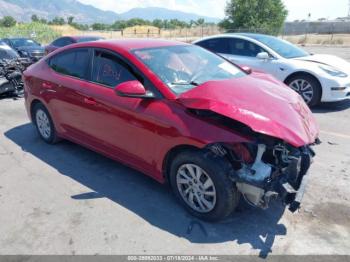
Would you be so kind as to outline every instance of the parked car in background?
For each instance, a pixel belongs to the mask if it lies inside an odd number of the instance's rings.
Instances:
[[[101,40],[105,39],[103,37],[93,36],[63,36],[65,37],[61,37],[55,40],[50,44],[45,47],[45,53],[48,54],[54,51],[59,48],[72,44],[77,43],[95,41]]]
[[[314,106],[321,102],[330,102],[339,101],[350,98],[350,63],[340,58],[331,55],[311,54],[288,42],[276,37],[261,34],[243,33],[236,33],[213,36],[196,41],[193,43],[223,56],[233,62],[242,66],[248,66],[256,70],[263,71],[272,75],[286,84],[301,95],[305,101],[310,106]]]
[[[20,56],[21,57],[25,58],[29,58],[34,62],[38,61],[40,59],[44,56],[44,48],[38,43],[34,40],[27,38],[5,38],[1,40],[3,41],[12,48],[16,51],[17,51]]]
[[[23,93],[23,89],[22,72],[32,63],[30,59],[26,58],[20,58],[17,52],[15,51],[4,42],[0,40],[0,95],[8,94],[12,95],[21,96]]]
[[[0,95],[11,93],[15,91],[15,87],[6,77],[6,70],[3,65],[6,63],[5,61],[13,60],[18,58],[19,56],[17,52],[15,51],[4,42],[0,40]]]
[[[12,60],[10,59],[15,59],[19,57],[18,53],[15,51],[3,41],[1,39],[0,42],[0,60],[7,59]]]
[[[226,217],[237,207],[241,193],[249,203],[258,207],[266,208],[271,200],[279,196],[292,212],[298,209],[304,192],[307,175],[314,153],[311,146],[318,142],[318,127],[310,110],[300,96],[269,75],[261,73],[248,73],[219,56],[200,47],[179,42],[159,40],[134,40],[101,41],[82,43],[61,48],[27,69],[24,73],[26,109],[40,136],[46,142],[52,144],[63,138],[78,143],[137,169],[162,183],[168,181],[179,200],[192,214],[200,218],[213,221]]]

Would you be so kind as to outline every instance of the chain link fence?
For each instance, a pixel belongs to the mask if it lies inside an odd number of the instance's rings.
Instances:
[[[52,30],[39,30],[35,29],[29,30],[23,30],[14,28],[10,29],[4,29],[0,27],[0,38],[13,37],[26,37],[34,39],[43,44],[47,44],[51,42],[55,39],[61,36],[72,35],[95,36],[99,36],[107,39],[130,38],[160,38],[177,40],[186,42],[190,42],[203,37],[224,33],[224,30],[219,29],[217,26],[201,26],[193,28],[162,29],[150,26],[137,26],[135,27],[127,28],[123,30],[109,31],[96,31],[92,30],[80,31],[70,27],[63,27],[60,29],[55,28]]]

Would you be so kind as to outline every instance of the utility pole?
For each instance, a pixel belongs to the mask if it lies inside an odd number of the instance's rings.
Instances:
[[[350,0],[349,0],[348,7],[348,17],[350,17]]]

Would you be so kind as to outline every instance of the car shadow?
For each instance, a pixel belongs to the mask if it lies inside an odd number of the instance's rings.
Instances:
[[[190,216],[180,205],[173,196],[169,187],[161,185],[152,179],[132,169],[73,143],[63,141],[54,146],[48,145],[39,138],[33,126],[29,123],[14,128],[5,132],[5,136],[19,146],[24,151],[31,154],[55,169],[61,174],[75,180],[92,190],[82,194],[70,196],[73,201],[83,201],[88,199],[107,198],[136,214],[152,225],[194,243],[221,243],[235,240],[239,244],[250,244],[252,248],[260,251],[260,257],[266,257],[271,252],[276,236],[287,235],[287,228],[279,222],[284,212],[284,207],[278,203],[274,203],[267,211],[253,208],[242,202],[235,213],[223,222],[217,223],[207,223]]]
[[[12,94],[0,94],[0,100],[18,100],[22,99],[22,98]]]
[[[346,100],[338,102],[325,102],[312,108],[312,112],[315,113],[329,113],[342,111],[346,110],[350,108],[350,99]]]

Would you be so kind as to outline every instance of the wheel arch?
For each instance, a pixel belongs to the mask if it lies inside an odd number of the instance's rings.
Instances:
[[[39,104],[43,104],[45,107],[45,104],[41,101],[39,99],[35,99],[31,102],[30,107],[30,114],[32,122],[34,121],[34,114],[33,116],[34,112],[33,111],[36,105]]]
[[[199,151],[202,149],[200,148],[192,145],[186,144],[181,144],[183,145],[178,145],[170,149],[166,154],[163,160],[162,169],[162,171],[165,183],[168,183],[169,181],[169,173],[172,160],[180,153],[186,151]]]
[[[313,74],[309,72],[305,71],[298,71],[294,72],[287,76],[283,82],[287,85],[288,85],[289,80],[296,76],[301,75],[305,75],[311,77],[316,81],[318,82],[321,88],[320,93],[321,91],[321,98],[323,95],[323,91],[322,84],[318,78]]]

